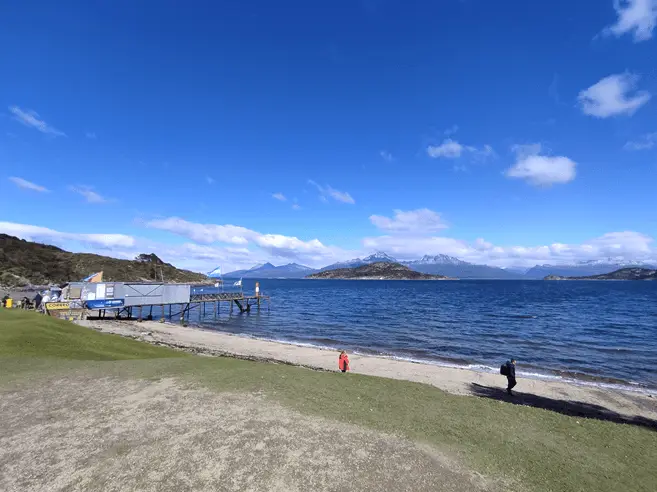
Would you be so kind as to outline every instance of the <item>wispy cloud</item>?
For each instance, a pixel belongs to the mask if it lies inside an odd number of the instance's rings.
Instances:
[[[651,99],[651,94],[643,90],[635,90],[640,76],[628,72],[624,73],[611,75],[602,79],[587,89],[581,91],[578,96],[578,101],[584,114],[600,118],[622,115],[632,115]]]
[[[454,134],[458,132],[459,128],[459,126],[455,124],[443,132],[445,136],[449,136]]]
[[[329,198],[339,202],[350,204],[355,204],[354,198],[347,192],[343,192],[333,188],[329,185],[323,186],[319,184],[312,180],[308,180],[308,183],[316,187],[320,194],[320,200],[327,202]]]
[[[565,184],[575,179],[576,175],[576,163],[567,157],[559,156],[554,157],[541,155],[542,147],[539,143],[529,145],[516,145],[512,149],[516,154],[516,163],[510,168],[506,172],[507,177],[511,178],[522,179],[533,185],[540,186],[549,186],[555,184]]]
[[[379,153],[380,156],[387,162],[391,162],[394,160],[392,154],[389,152],[385,150],[381,150]]]
[[[287,201],[287,199],[284,194],[279,192],[280,193],[276,193],[272,194],[272,197],[277,200],[282,201]]]
[[[448,227],[442,220],[441,216],[438,213],[426,208],[408,211],[394,210],[394,218],[377,215],[370,216],[370,220],[376,227],[385,231],[397,233],[401,232],[417,234],[424,234],[437,232]]]
[[[78,194],[84,197],[88,203],[100,204],[104,203],[108,203],[110,200],[104,197],[98,193],[94,191],[91,187],[87,186],[69,186],[69,190]]]
[[[39,115],[35,111],[22,109],[17,106],[10,106],[9,111],[14,115],[14,119],[24,125],[35,129],[45,134],[56,136],[66,136],[64,132],[62,132],[51,126],[44,121],[40,119]]]
[[[43,186],[34,183],[19,177],[9,177],[8,179],[20,188],[40,192],[48,192],[49,190]]]
[[[619,37],[627,33],[633,32],[633,39],[635,43],[648,40],[652,38],[654,29],[657,24],[657,0],[614,0],[613,5],[618,17],[617,22],[614,24],[605,28],[602,33],[604,35],[612,35]]]
[[[85,134],[86,138],[94,140],[97,139],[97,136],[95,132],[88,132]]]
[[[485,160],[485,159],[497,156],[492,146],[487,144],[479,148],[472,146],[464,145],[452,139],[448,138],[443,141],[442,144],[435,146],[429,146],[427,149],[427,153],[429,157],[436,158],[457,159],[466,154],[469,154],[479,159]]]
[[[28,240],[33,241],[50,243],[65,240],[70,240],[77,241],[95,246],[101,248],[132,247],[135,243],[135,239],[131,236],[120,234],[87,234],[67,233],[54,230],[43,227],[30,225],[7,222],[0,222],[0,232]]]
[[[215,181],[212,177],[208,176],[206,176],[206,182],[210,185],[214,184],[215,182]]]
[[[633,141],[628,141],[624,146],[625,150],[635,151],[642,150],[647,150],[653,148],[657,142],[657,132],[644,135]]]

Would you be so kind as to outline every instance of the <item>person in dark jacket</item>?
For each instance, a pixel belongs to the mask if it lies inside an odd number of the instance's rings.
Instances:
[[[512,396],[513,396],[512,390],[517,384],[515,371],[516,361],[515,359],[510,359],[512,360],[506,362],[506,375],[508,383],[507,389],[507,393]]]

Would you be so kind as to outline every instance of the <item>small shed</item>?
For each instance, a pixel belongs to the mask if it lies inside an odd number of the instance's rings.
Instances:
[[[170,284],[159,282],[102,282],[98,283],[80,282],[72,282],[64,290],[62,297],[69,300],[79,300],[84,301],[88,309],[108,309],[135,306],[172,304],[184,304],[190,302],[191,288],[190,284]]]

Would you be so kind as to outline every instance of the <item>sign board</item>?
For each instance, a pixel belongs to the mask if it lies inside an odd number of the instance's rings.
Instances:
[[[46,310],[50,311],[63,310],[68,310],[71,308],[71,304],[68,302],[46,302],[45,305]]]
[[[99,299],[91,300],[87,299],[86,305],[88,309],[99,309],[118,308],[124,306],[124,299]]]

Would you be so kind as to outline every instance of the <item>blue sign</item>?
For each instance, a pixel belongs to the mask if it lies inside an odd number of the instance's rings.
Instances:
[[[97,299],[95,300],[87,300],[86,303],[87,309],[97,309],[118,308],[124,306],[124,299]]]

